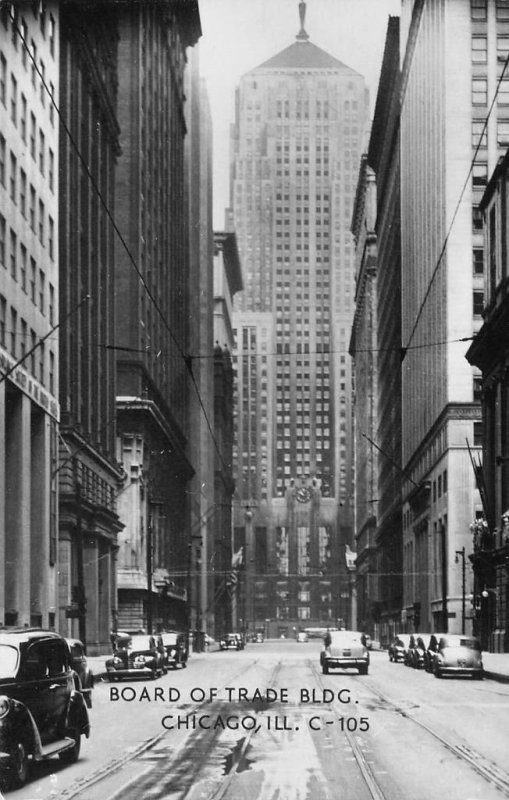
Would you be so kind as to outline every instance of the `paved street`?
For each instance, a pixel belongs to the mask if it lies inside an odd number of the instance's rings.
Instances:
[[[329,799],[428,800],[430,793],[452,800],[489,800],[509,795],[509,774],[507,770],[509,685],[492,680],[448,679],[438,681],[432,676],[389,661],[385,652],[372,652],[369,676],[358,676],[355,671],[322,675],[318,670],[319,640],[303,644],[285,640],[250,645],[243,651],[193,655],[187,669],[171,672],[156,681],[113,683],[101,682],[95,687],[91,738],[83,743],[81,759],[75,766],[64,766],[56,760],[35,767],[25,789],[8,793],[9,800],[99,800],[161,798],[194,800],[223,797],[238,800]]]

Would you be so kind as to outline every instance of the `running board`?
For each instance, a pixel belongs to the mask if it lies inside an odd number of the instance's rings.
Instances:
[[[51,756],[72,748],[75,744],[75,739],[68,737],[53,742],[42,746],[39,753],[35,754],[35,760],[40,760],[45,759]]]

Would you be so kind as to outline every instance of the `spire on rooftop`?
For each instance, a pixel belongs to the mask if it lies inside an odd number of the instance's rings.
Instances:
[[[299,3],[299,7],[300,25],[301,25],[300,30],[296,37],[297,41],[307,41],[309,38],[309,36],[304,28],[306,11],[306,3],[301,0]]]

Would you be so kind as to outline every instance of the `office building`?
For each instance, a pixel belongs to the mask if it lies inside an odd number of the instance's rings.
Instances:
[[[0,240],[0,623],[10,625],[39,625],[56,627],[58,613],[57,578],[57,429],[59,417],[58,388],[58,152],[58,121],[53,103],[59,99],[59,4],[51,2],[44,4],[4,4],[0,11]]]
[[[334,625],[350,614],[344,547],[352,545],[351,372],[348,346],[353,312],[355,257],[350,225],[367,111],[367,96],[363,77],[309,41],[305,26],[305,3],[299,3],[301,27],[294,43],[242,77],[237,95],[233,134],[232,211],[244,276],[244,291],[235,306],[236,358],[236,485],[235,549],[245,546],[245,587],[243,625],[248,630],[262,627],[266,632],[287,634],[315,623]]]

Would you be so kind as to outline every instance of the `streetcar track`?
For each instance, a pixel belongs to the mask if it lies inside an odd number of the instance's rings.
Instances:
[[[127,753],[114,759],[94,772],[91,776],[78,780],[67,789],[60,790],[58,794],[59,800],[74,800],[84,791],[100,782],[114,773],[119,771],[131,762],[153,748],[168,734],[168,730],[164,730],[137,746]],[[259,661],[259,657],[245,666],[232,673],[221,688],[224,689],[248,669],[255,667]],[[185,707],[186,718],[197,712],[202,706],[206,705],[206,700]],[[55,794],[51,791],[47,800],[53,800]],[[180,746],[176,751],[175,758],[180,750]]]
[[[465,745],[452,743],[426,723],[419,720],[409,711],[391,700],[378,689],[373,686],[370,681],[363,677],[362,682],[358,675],[351,676],[368,689],[383,703],[384,707],[391,710],[409,720],[425,731],[459,759],[469,765],[473,770],[496,788],[509,797],[509,774],[487,758],[469,746]]]
[[[243,738],[241,749],[233,761],[231,767],[219,786],[213,791],[207,800],[221,800],[225,795],[238,772],[239,767],[243,760],[255,729],[251,728]],[[278,662],[274,668],[268,682],[268,687],[272,687],[282,667],[282,663]],[[180,800],[185,800],[189,797],[190,791],[188,790]],[[255,712],[255,716],[258,717],[263,713],[263,708]]]
[[[343,732],[348,743],[351,749],[357,764],[371,796],[372,800],[388,800],[387,796],[385,795],[379,782],[376,777],[372,768],[353,733],[344,728]],[[322,689],[326,688],[323,681],[322,676],[312,661],[308,662],[313,675],[318,684]],[[328,709],[333,710],[336,704],[331,703],[327,703]]]

